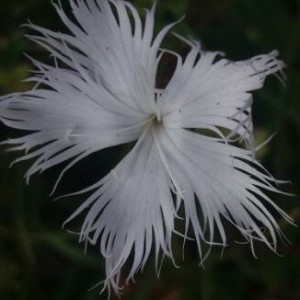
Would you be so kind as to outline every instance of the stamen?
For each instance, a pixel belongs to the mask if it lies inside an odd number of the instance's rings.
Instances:
[[[161,123],[162,120],[160,112],[157,110],[156,113],[156,118],[159,123]]]

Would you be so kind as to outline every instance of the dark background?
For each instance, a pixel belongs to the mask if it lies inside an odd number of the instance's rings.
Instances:
[[[254,115],[256,140],[260,142],[276,131],[275,137],[257,156],[276,178],[290,179],[294,185],[281,187],[286,191],[300,194],[300,41],[300,0],[176,0],[162,0],[158,2],[157,17],[158,28],[185,15],[184,21],[176,27],[176,31],[200,40],[206,49],[223,51],[232,59],[245,59],[258,54],[267,53],[276,48],[288,67],[286,71],[288,79],[284,88],[275,77],[268,79],[264,89],[255,93]],[[32,178],[30,186],[26,186],[23,176],[31,162],[20,163],[9,169],[9,164],[17,157],[17,153],[6,153],[2,147],[0,156],[0,300],[48,300],[106,299],[105,295],[98,296],[99,288],[87,293],[89,288],[104,278],[103,260],[96,249],[91,248],[84,254],[84,246],[77,243],[76,236],[61,230],[61,224],[83,199],[73,197],[55,202],[48,195],[61,167]],[[277,220],[291,243],[285,246],[280,243],[279,250],[280,256],[273,253],[264,245],[256,244],[257,259],[253,258],[249,245],[240,245],[232,242],[221,258],[221,249],[214,249],[205,264],[205,270],[199,267],[195,244],[187,243],[184,262],[181,258],[181,241],[174,241],[174,253],[181,268],[177,271],[167,259],[161,271],[160,279],[156,279],[153,262],[149,263],[142,275],[137,276],[137,283],[125,288],[123,299],[145,300],[149,299],[162,300],[229,299],[300,300],[300,229],[288,225],[284,220]],[[29,76],[32,66],[23,54],[25,52],[44,61],[49,61],[48,53],[36,45],[27,41],[23,34],[29,32],[19,26],[29,19],[33,22],[55,30],[64,30],[49,0],[13,0],[0,2],[0,94],[27,89],[31,86],[20,81]],[[72,171],[62,183],[57,194],[74,191],[91,183],[103,176],[122,157],[124,149],[120,147],[103,151],[88,159]],[[300,217],[299,196],[291,197],[272,195],[273,199],[299,223]],[[171,37],[167,42],[175,51],[187,51],[182,43]],[[134,0],[141,12],[153,3],[149,0]],[[0,127],[1,139],[16,135],[13,131]],[[228,228],[229,236],[235,237]]]

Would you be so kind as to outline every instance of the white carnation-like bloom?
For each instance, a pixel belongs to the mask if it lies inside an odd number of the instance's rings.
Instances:
[[[227,245],[224,221],[231,222],[253,248],[253,240],[263,241],[271,250],[276,250],[277,239],[282,234],[275,219],[268,210],[275,210],[287,220],[292,221],[269,197],[266,192],[279,193],[276,180],[255,160],[251,112],[252,96],[250,92],[261,88],[268,74],[280,74],[285,64],[277,58],[277,51],[257,56],[248,60],[235,62],[222,58],[219,52],[204,52],[197,42],[181,38],[191,49],[184,59],[175,52],[163,49],[160,44],[174,24],[167,26],[153,36],[155,4],[147,13],[143,21],[131,3],[120,0],[70,0],[73,15],[72,21],[58,4],[55,9],[70,33],[58,33],[32,24],[28,26],[39,34],[29,37],[48,50],[56,63],[52,66],[33,60],[37,70],[29,80],[35,83],[35,87],[29,91],[3,96],[0,103],[0,119],[6,126],[27,131],[24,136],[4,141],[15,150],[24,150],[25,154],[16,161],[35,159],[26,174],[27,180],[32,174],[42,172],[57,164],[70,160],[60,175],[57,183],[70,168],[82,159],[93,153],[109,147],[136,141],[134,147],[112,171],[94,185],[80,192],[93,192],[69,218],[68,222],[80,214],[86,213],[80,234],[80,240],[98,246],[106,262],[106,275],[105,286],[117,293],[120,288],[120,273],[130,256],[130,265],[126,278],[133,279],[136,273],[144,267],[152,251],[157,259],[162,255],[172,258],[172,234],[180,234],[186,238],[188,230],[192,232],[202,261],[206,254],[202,252],[202,243]],[[164,89],[158,89],[156,85],[158,65],[165,54],[175,56],[177,60],[175,71]],[[177,232],[175,225],[179,207],[184,207],[185,232]],[[237,141],[243,142],[237,147]]]

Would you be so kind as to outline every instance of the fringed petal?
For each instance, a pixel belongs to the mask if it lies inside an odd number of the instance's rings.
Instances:
[[[155,88],[157,67],[159,62],[159,48],[164,37],[173,25],[172,23],[159,32],[155,38],[153,33],[155,5],[146,14],[146,21],[143,23],[135,7],[127,1],[105,0],[101,1],[89,0],[85,1],[79,0],[70,0],[73,15],[77,22],[72,22],[59,5],[54,5],[60,17],[69,30],[71,34],[57,33],[35,25],[28,26],[41,35],[28,36],[44,47],[57,59],[68,66],[86,77],[90,77],[108,93],[114,97],[114,101],[120,105],[128,107],[143,114],[153,112],[155,105],[155,96],[153,92]]]
[[[176,212],[171,193],[171,181],[167,172],[161,162],[154,140],[154,135],[148,129],[142,136],[133,149],[113,170],[96,185],[97,189],[70,217],[66,222],[67,223],[80,214],[87,210],[80,234],[80,241],[99,245],[101,253],[106,258],[106,286],[118,293],[120,292],[120,276],[123,266],[133,254],[130,269],[126,275],[127,281],[132,280],[138,271],[143,270],[152,249],[155,254],[157,265],[161,254],[172,258],[171,243],[171,237],[174,230],[174,221]]]
[[[180,193],[185,210],[186,227],[191,226],[194,232],[202,262],[203,256],[201,247],[203,241],[211,245],[218,244],[226,246],[227,242],[224,220],[226,219],[236,227],[244,238],[250,243],[253,250],[253,240],[259,240],[263,242],[271,249],[276,251],[278,236],[283,236],[275,219],[268,210],[272,207],[282,217],[292,224],[292,219],[275,204],[265,192],[281,193],[275,185],[277,181],[265,172],[258,162],[254,161],[251,152],[231,145],[219,139],[208,137],[182,129],[168,129],[160,137],[160,145],[168,158],[168,164],[175,185]]]
[[[251,109],[252,103],[252,95],[248,92],[261,88],[266,77],[271,74],[275,74],[282,71],[284,63],[276,58],[278,54],[277,50],[265,55],[260,55],[246,61],[233,62],[223,58],[216,62],[216,57],[221,54],[217,52],[203,52],[199,44],[190,42],[191,49],[184,61],[178,60],[176,70],[168,85],[158,101],[161,113],[165,118],[165,122],[168,127],[179,128],[206,128],[210,126],[225,128],[231,130],[227,140],[233,140],[236,136],[245,141],[248,145],[253,146],[253,130]]]

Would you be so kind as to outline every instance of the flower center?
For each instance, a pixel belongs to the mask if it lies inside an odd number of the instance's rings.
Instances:
[[[160,113],[156,112],[157,113],[153,113],[150,117],[152,125],[156,128],[160,127],[162,125],[163,121],[161,117]]]

